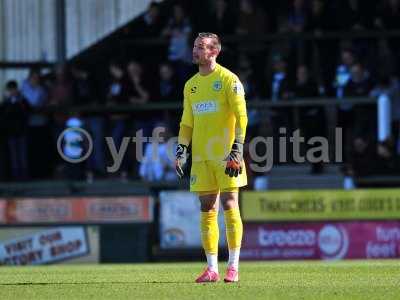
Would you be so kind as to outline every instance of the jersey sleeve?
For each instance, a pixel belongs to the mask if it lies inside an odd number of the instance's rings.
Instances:
[[[193,113],[191,105],[189,100],[188,93],[188,87],[185,83],[184,92],[183,111],[181,120],[180,125],[181,126],[183,125],[188,127],[193,128]]]
[[[188,146],[190,142],[192,137],[193,127],[193,114],[191,104],[190,106],[187,90],[187,85],[185,85],[184,90],[183,112],[180,124],[180,126],[178,138],[178,143],[180,144],[184,144]]]
[[[228,81],[227,89],[226,92],[229,105],[234,114],[236,118],[235,131],[235,139],[240,142],[244,143],[246,131],[247,123],[248,122],[246,106],[244,89],[242,84],[237,76],[232,76]]]

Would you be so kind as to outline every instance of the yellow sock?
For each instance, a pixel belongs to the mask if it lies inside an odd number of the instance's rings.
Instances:
[[[204,249],[207,254],[217,254],[218,252],[219,231],[218,224],[218,211],[210,211],[208,212],[201,212],[201,236],[202,244]]]
[[[241,218],[239,208],[231,208],[233,209],[225,210],[224,213],[226,231],[226,235],[229,249],[239,249],[241,246],[242,237],[243,233],[243,227]]]

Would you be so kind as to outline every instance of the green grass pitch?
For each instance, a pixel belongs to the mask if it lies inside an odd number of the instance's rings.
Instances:
[[[241,264],[240,283],[230,284],[222,282],[210,284],[194,284],[194,280],[205,265],[200,263],[136,264],[106,265],[59,265],[28,267],[0,267],[0,299],[190,299],[306,299],[400,299],[400,260],[382,260],[374,261],[308,262],[250,262]],[[220,264],[221,276],[226,265]]]

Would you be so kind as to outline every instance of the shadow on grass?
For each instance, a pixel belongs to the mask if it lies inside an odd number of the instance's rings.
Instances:
[[[131,285],[140,284],[185,284],[192,283],[197,285],[199,285],[192,281],[145,281],[139,282],[141,281],[136,281],[134,282],[54,282],[50,283],[44,282],[30,282],[8,283],[0,283],[0,286],[9,286],[40,285],[46,286],[47,285],[96,285],[103,284],[101,285],[108,284],[133,284]]]

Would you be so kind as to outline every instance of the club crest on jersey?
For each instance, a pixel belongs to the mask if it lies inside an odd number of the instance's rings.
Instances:
[[[222,88],[222,82],[218,80],[219,81],[214,81],[213,84],[213,90],[216,91],[220,91]]]
[[[191,93],[193,94],[196,93],[197,89],[196,85],[195,87],[194,85],[191,89]]]

